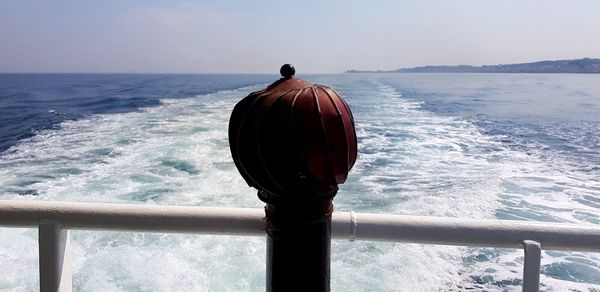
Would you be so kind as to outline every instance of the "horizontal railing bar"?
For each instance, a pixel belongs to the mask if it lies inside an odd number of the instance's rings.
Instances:
[[[264,235],[264,211],[260,209],[238,208],[220,208],[204,207],[125,204],[89,203],[38,201],[10,201],[0,200],[0,226],[29,227],[37,226],[40,220],[51,219],[59,221],[64,229],[84,229],[123,230],[157,232],[192,233],[240,235]]]
[[[472,219],[437,217],[354,213],[354,224],[352,223],[351,214],[341,212],[334,215],[332,226],[332,235],[337,236],[349,237],[351,226],[356,225],[355,236],[356,240],[370,240],[468,246],[522,248],[522,240],[533,240],[541,243],[544,250],[571,250],[600,252],[600,226],[594,225],[588,225],[542,222],[507,220],[479,219]]]
[[[574,250],[600,252],[600,226],[504,220],[450,218],[342,212],[334,212],[332,220],[332,237],[346,239],[470,246],[521,248],[523,240],[533,240],[541,243],[544,250]],[[0,226],[13,227],[37,227],[41,220],[50,219],[59,221],[64,229],[90,229],[212,234],[231,235],[264,235],[264,210],[260,209],[148,205],[89,203],[36,201],[0,201]]]

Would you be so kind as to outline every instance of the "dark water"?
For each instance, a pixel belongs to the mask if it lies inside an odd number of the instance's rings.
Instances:
[[[274,76],[264,75],[188,75],[130,74],[0,74],[0,152],[5,150],[20,140],[31,136],[38,130],[50,128],[65,120],[78,119],[93,114],[130,112],[140,108],[158,105],[161,98],[184,98],[227,89],[232,89],[273,80]]]
[[[335,200],[337,210],[380,213],[600,224],[600,75],[522,74],[345,74],[305,76],[307,80],[331,86],[340,91],[354,111],[359,145],[359,159]],[[277,76],[251,75],[13,75],[0,75],[0,199],[75,201],[210,206],[261,207],[254,191],[243,182],[231,161],[226,133],[229,115],[234,104],[245,95],[273,81]],[[72,243],[75,258],[73,269],[75,289],[87,291],[153,290],[252,291],[264,289],[264,241],[254,238],[88,232],[73,232]],[[519,290],[523,252],[514,250],[333,241],[332,248],[332,289],[338,291],[421,291],[492,290]],[[15,264],[0,266],[0,289],[37,290],[37,236],[34,230],[0,229],[0,258]],[[543,252],[542,289],[559,291],[600,289],[600,259],[593,253]]]
[[[424,108],[439,114],[465,117],[470,119],[487,135],[507,138],[501,142],[509,147],[527,152],[543,149],[543,155],[549,158],[554,155],[566,156],[574,161],[574,166],[584,171],[598,171],[600,164],[600,111],[600,75],[536,74],[434,74],[430,76],[395,76],[382,79],[394,85],[403,96],[425,101]],[[440,82],[440,77],[446,82]]]

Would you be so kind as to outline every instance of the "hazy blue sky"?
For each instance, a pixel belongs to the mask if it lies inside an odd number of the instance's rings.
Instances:
[[[490,64],[524,62],[546,59],[562,59],[600,56],[600,1],[486,1],[482,0],[462,1],[187,1],[145,1],[105,0],[101,1],[57,0],[0,0],[0,72],[93,72],[276,73],[281,63],[292,62],[302,73],[320,73],[341,72],[347,69],[387,69],[434,64]]]

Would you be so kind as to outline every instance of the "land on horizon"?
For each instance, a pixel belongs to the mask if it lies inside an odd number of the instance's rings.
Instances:
[[[600,59],[586,58],[581,59],[561,60],[547,60],[528,63],[489,65],[476,66],[468,65],[459,65],[455,66],[443,65],[426,66],[407,68],[402,68],[394,70],[348,70],[344,73],[600,73]]]

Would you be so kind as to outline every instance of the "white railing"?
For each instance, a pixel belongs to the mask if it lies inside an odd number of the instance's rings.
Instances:
[[[264,211],[260,209],[224,208],[115,204],[28,201],[0,201],[0,226],[11,227],[37,227],[39,231],[40,291],[71,291],[68,229],[84,229],[215,234],[264,236]],[[348,212],[334,212],[332,219],[332,237],[340,239],[385,241],[468,246],[522,248],[525,256],[523,283],[523,291],[539,291],[539,285],[541,250],[571,250],[600,252],[600,227],[566,224],[497,220],[484,220],[358,213]]]

